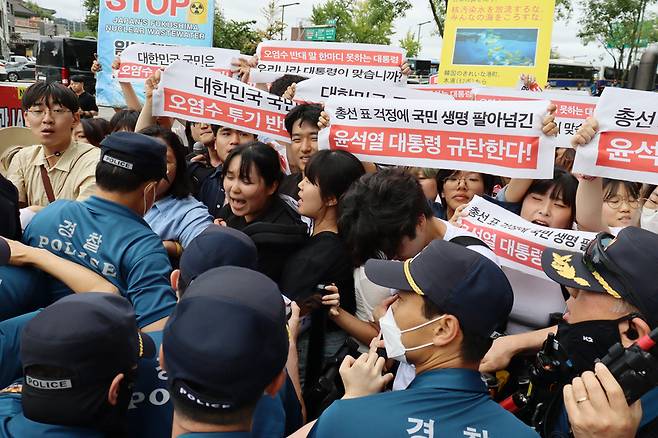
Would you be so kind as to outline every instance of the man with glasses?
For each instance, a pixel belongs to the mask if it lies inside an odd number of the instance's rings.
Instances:
[[[8,178],[18,189],[20,207],[45,206],[58,199],[82,200],[92,195],[95,189],[95,169],[100,157],[100,150],[90,145],[72,140],[72,131],[80,120],[78,97],[74,92],[60,84],[54,83],[37,82],[26,90],[22,100],[22,106],[25,113],[25,121],[35,136],[40,139],[40,144],[24,148],[16,154],[9,165]]]
[[[569,417],[568,423],[562,403],[551,403],[555,408],[547,413],[547,432],[566,433],[550,436],[567,436],[570,428],[579,436],[617,437],[634,436],[639,424],[639,436],[649,436],[658,429],[658,402],[654,401],[658,395],[655,388],[641,399],[642,409],[635,405],[629,407],[616,383],[606,368],[595,364],[597,359],[603,358],[614,344],[620,343],[626,348],[658,326],[658,283],[652,275],[658,265],[658,235],[636,227],[626,227],[615,237],[607,233],[601,233],[590,244],[584,254],[580,253],[547,249],[542,256],[542,266],[546,274],[568,290],[567,310],[557,328],[556,337],[571,361],[574,375],[581,375],[564,388],[563,395]]]

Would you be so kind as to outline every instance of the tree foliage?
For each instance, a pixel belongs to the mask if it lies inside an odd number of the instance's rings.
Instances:
[[[387,45],[391,43],[391,37],[394,33],[394,21],[398,18],[402,17],[411,6],[411,2],[407,0],[361,0],[357,1],[341,0],[330,0],[320,6],[314,6],[310,20],[317,25],[326,24],[328,20],[337,20],[336,40],[344,42],[383,44]]]
[[[226,19],[220,9],[215,9],[213,40],[213,46],[222,48],[239,50],[244,54],[251,54],[255,53],[256,47],[262,40],[262,36],[258,31],[253,28],[255,21],[239,21]]]
[[[412,58],[417,57],[420,52],[421,48],[421,44],[410,29],[406,34],[404,38],[399,41],[401,48],[405,49],[407,58]]]
[[[259,31],[259,32],[264,40],[269,40],[278,38],[281,32],[285,29],[285,25],[279,18],[279,13],[280,9],[278,0],[270,0],[266,6],[261,9],[262,16],[265,20],[265,28]]]
[[[653,29],[653,20],[644,20],[643,16],[648,5],[656,2],[656,0],[586,0],[585,6],[587,13],[579,22],[581,27],[578,36],[585,45],[595,42],[600,43],[613,60],[614,68],[620,71],[628,71],[639,46],[640,40],[656,41],[656,35]]]
[[[83,4],[86,11],[85,23],[86,23],[88,29],[93,32],[98,32],[98,23],[99,9],[100,5],[99,0],[83,0]]]
[[[53,14],[52,10],[41,7],[37,3],[33,1],[28,0],[23,2],[24,6],[35,13],[38,17],[51,19],[53,18]]]

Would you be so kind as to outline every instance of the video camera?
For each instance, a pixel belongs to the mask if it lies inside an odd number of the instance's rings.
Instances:
[[[550,334],[535,359],[530,365],[527,376],[520,378],[518,390],[500,403],[502,407],[518,416],[537,430],[541,430],[555,401],[560,399],[562,387],[577,376],[570,359],[553,334]],[[628,348],[624,348],[620,343],[613,345],[601,360],[607,367],[623,389],[627,401],[630,405],[658,385],[658,328],[641,338]]]

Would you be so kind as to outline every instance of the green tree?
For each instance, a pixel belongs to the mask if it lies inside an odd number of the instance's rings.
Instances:
[[[262,15],[265,20],[265,28],[259,31],[259,32],[264,40],[270,40],[278,37],[285,28],[285,24],[280,21],[279,16],[280,16],[279,11],[280,8],[277,0],[270,0],[267,5],[263,8],[261,10]]]
[[[449,0],[428,0],[432,15],[438,30],[439,35],[443,38],[447,4]],[[570,17],[573,10],[572,0],[556,0],[555,15],[555,20],[568,20]]]
[[[417,39],[413,32],[410,29],[406,34],[404,38],[399,41],[400,47],[406,50],[406,54],[407,58],[412,58],[417,57],[420,52],[421,48],[421,43]]]
[[[93,32],[97,32],[98,30],[99,2],[99,0],[83,0],[83,4],[86,11],[85,23],[86,23],[88,29]]]
[[[585,45],[594,42],[601,44],[613,60],[614,68],[618,70],[619,79],[625,79],[641,40],[651,39],[645,42],[656,42],[652,20],[645,21],[644,17],[647,6],[656,2],[656,0],[587,0],[585,6],[587,13],[579,22],[581,27],[578,36]]]
[[[348,42],[380,44],[391,44],[391,36],[395,33],[393,24],[396,19],[402,17],[411,6],[409,0],[361,0],[357,1],[339,0],[330,0],[319,6],[314,6],[310,20],[317,25],[326,24],[328,20],[337,20],[336,41]]]
[[[255,53],[256,47],[262,40],[262,36],[252,27],[257,21],[239,21],[226,19],[220,9],[216,9],[214,19],[213,42],[213,46],[222,48],[239,50],[244,54],[251,54]]]

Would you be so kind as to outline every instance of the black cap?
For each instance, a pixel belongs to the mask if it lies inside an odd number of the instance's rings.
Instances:
[[[170,391],[179,395],[193,407],[209,410],[232,410],[259,399],[265,389],[285,367],[288,351],[288,339],[284,303],[277,284],[261,273],[240,267],[220,267],[211,270],[199,276],[190,286],[170,317],[163,333],[163,349]]]
[[[84,83],[86,79],[87,78],[83,75],[74,75],[70,77],[70,81],[73,82]]]
[[[658,234],[636,227],[626,227],[619,232],[616,238],[603,232],[589,245],[594,245],[603,239],[607,244],[602,248],[606,258],[612,262],[591,263],[589,268],[583,253],[558,250],[546,248],[542,256],[542,267],[549,278],[565,286],[588,291],[606,293],[616,298],[620,298],[637,307],[653,328],[658,327],[658,283],[653,276],[658,266]]]
[[[119,373],[125,373],[136,366],[141,357],[155,357],[155,345],[147,335],[139,332],[133,307],[128,300],[120,296],[107,293],[86,292],[67,296],[50,305],[28,322],[22,332],[20,352],[21,360],[25,374],[25,384],[29,390],[45,391],[49,392],[68,389],[76,389],[112,378]],[[29,368],[34,365],[48,366],[70,371],[70,376],[47,379],[42,376],[34,377],[29,374]]]
[[[0,266],[6,265],[9,264],[10,257],[11,255],[11,251],[7,241],[4,238],[0,237]]]
[[[403,262],[371,259],[366,262],[365,269],[366,277],[376,284],[403,291],[412,291],[429,299],[440,309],[457,317],[464,330],[487,337],[493,337],[506,323],[513,305],[513,292],[505,274],[494,262],[474,251],[457,244],[441,240],[434,240],[416,256]]]
[[[193,239],[185,249],[179,263],[181,281],[188,286],[196,277],[213,268],[224,266],[237,266],[256,270],[257,262],[257,250],[255,244],[247,235],[240,231],[232,228],[214,225],[210,225],[207,229]]]
[[[133,172],[143,176],[148,180],[158,180],[166,177],[167,168],[166,155],[167,150],[165,144],[157,139],[139,133],[120,131],[107,136],[100,144],[101,150],[101,161]]]

